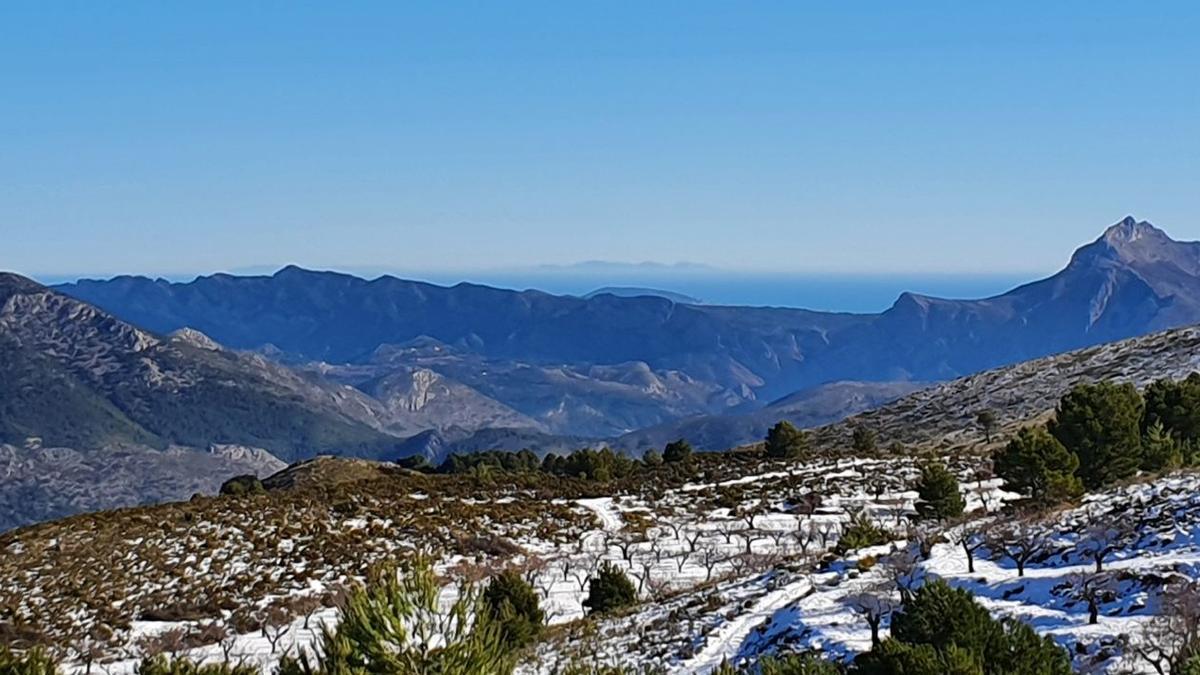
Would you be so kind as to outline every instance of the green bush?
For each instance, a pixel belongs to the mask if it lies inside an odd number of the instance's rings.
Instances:
[[[947,673],[966,675],[1070,675],[1071,669],[1069,655],[1050,639],[1040,637],[1027,625],[1015,620],[996,620],[965,590],[952,588],[942,580],[921,586],[891,618],[891,639],[884,641],[879,648],[855,660],[855,672],[864,675],[941,675]]]
[[[165,656],[160,655],[153,658],[145,659],[140,663],[136,671],[136,675],[259,675],[259,669],[249,665],[233,665],[226,663],[219,663],[199,664],[184,658],[169,659]]]
[[[1183,463],[1183,454],[1179,442],[1166,429],[1161,421],[1155,421],[1146,431],[1142,442],[1143,450],[1141,468],[1148,471],[1168,471],[1180,467]]]
[[[1077,474],[1086,488],[1095,489],[1130,477],[1136,473],[1142,461],[1141,433],[1140,429],[1144,408],[1143,400],[1132,384],[1118,385],[1110,382],[1078,385],[1060,400],[1054,419],[1048,423],[1048,431],[1079,459]]]
[[[811,655],[790,655],[785,657],[766,657],[759,663],[760,675],[841,675],[843,668],[837,663]]]
[[[592,614],[607,612],[634,605],[637,601],[637,594],[634,585],[620,569],[614,565],[606,562],[602,564],[596,577],[592,578],[589,584],[589,593],[582,605]]]
[[[780,421],[769,430],[765,440],[765,450],[768,457],[780,459],[796,459],[801,457],[808,451],[809,441],[807,433],[797,428],[788,421]]]
[[[835,552],[841,555],[849,551],[884,544],[890,541],[891,537],[888,532],[873,521],[863,512],[852,514],[850,523],[839,539],[835,548]]]
[[[20,654],[15,653],[4,647],[0,647],[0,675],[59,675],[60,671],[55,661],[41,649],[36,649]]]
[[[930,463],[923,466],[917,488],[919,497],[916,506],[918,513],[922,518],[944,520],[955,518],[963,514],[966,502],[962,497],[957,479],[942,463]]]
[[[262,494],[266,492],[263,483],[254,474],[247,474],[234,477],[226,481],[220,486],[220,495],[236,496],[240,496],[252,494]]]
[[[852,447],[857,453],[864,454],[869,454],[874,452],[877,447],[877,437],[875,432],[871,429],[861,424],[856,424],[852,431]]]
[[[997,475],[1002,478],[1010,489],[1029,494],[1034,500],[1043,503],[1051,503],[1073,498],[1082,493],[1082,486],[1075,473],[1079,466],[1079,459],[1043,427],[1028,427],[1022,429],[1007,445],[993,456],[993,467]]]
[[[483,593],[483,604],[500,629],[504,642],[513,650],[532,643],[542,630],[545,618],[535,591],[516,571],[506,570],[492,579]]]
[[[693,453],[691,445],[685,439],[680,439],[667,444],[663,452],[663,460],[667,463],[677,463],[684,462],[690,459]]]
[[[505,643],[500,626],[495,622],[478,592],[468,584],[460,587],[458,599],[447,612],[439,604],[440,588],[430,561],[423,557],[407,563],[399,569],[388,567],[373,571],[370,584],[353,589],[342,610],[336,630],[324,629],[317,654],[301,653],[298,659],[284,657],[280,662],[278,675],[425,675],[432,672],[441,675],[508,675],[514,669],[515,659]]]

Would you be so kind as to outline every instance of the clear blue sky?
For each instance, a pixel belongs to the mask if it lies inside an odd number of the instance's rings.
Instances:
[[[0,8],[0,267],[36,274],[186,273],[296,262],[307,266],[450,270],[601,260],[690,261],[729,268],[778,272],[1048,272],[1062,265],[1072,248],[1128,213],[1153,221],[1178,238],[1200,238],[1200,11],[1196,2],[915,3],[691,2],[281,3],[4,3]]]

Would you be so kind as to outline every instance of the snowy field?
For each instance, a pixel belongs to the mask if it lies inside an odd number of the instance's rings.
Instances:
[[[1082,505],[1039,523],[1017,523],[993,516],[1014,495],[1001,489],[997,480],[980,480],[968,463],[957,467],[974,521],[935,533],[913,530],[915,464],[908,458],[819,462],[711,483],[690,483],[662,493],[591,498],[560,503],[593,524],[565,543],[542,540],[527,526],[514,540],[522,552],[505,560],[441,559],[437,570],[447,578],[482,580],[504,566],[519,569],[539,594],[549,622],[563,627],[520,667],[523,673],[552,673],[574,663],[659,667],[671,672],[708,673],[724,661],[748,663],[765,654],[818,650],[831,657],[847,659],[871,647],[872,637],[863,611],[897,604],[899,589],[935,577],[971,591],[997,616],[1016,616],[1069,649],[1082,672],[1154,671],[1130,654],[1153,615],[1166,582],[1200,575],[1200,475],[1184,474],[1090,496]],[[314,606],[308,614],[263,630],[227,635],[214,644],[180,652],[196,660],[241,660],[269,667],[283,654],[312,648],[323,626],[336,621],[335,610]],[[588,581],[604,561],[624,569],[646,603],[626,615],[582,623]],[[190,622],[135,621],[127,657],[93,667],[93,672],[133,673],[144,640],[201,627]],[[864,514],[893,534],[894,542],[838,557],[830,553],[853,514]],[[331,590],[328,583],[313,579],[308,589],[293,589],[297,596],[317,596]],[[1101,588],[1093,596],[1098,622],[1089,624],[1088,583]],[[964,541],[973,549],[974,571],[969,571]],[[887,637],[887,621],[884,615],[879,637]],[[455,595],[448,589],[442,600],[449,605]],[[1024,574],[1018,577],[1017,558],[1022,558]],[[916,552],[925,541],[928,557]]]

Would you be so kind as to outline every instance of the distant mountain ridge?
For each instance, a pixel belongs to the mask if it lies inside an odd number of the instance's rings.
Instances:
[[[516,292],[468,284],[446,287],[385,277],[369,281],[341,274],[288,267],[269,277],[208,276],[184,284],[129,277],[64,285],[60,289],[152,330],[167,332],[189,325],[234,348],[253,349],[269,345],[286,358],[344,364],[365,364],[379,348],[428,336],[480,360],[533,367],[564,366],[585,378],[590,367],[641,363],[656,376],[688,381],[702,401],[659,415],[661,422],[691,414],[714,414],[751,402],[758,404],[833,381],[936,381],[1023,360],[1200,321],[1200,243],[1176,242],[1149,223],[1126,217],[1075,253],[1069,265],[1056,275],[983,300],[948,300],[905,293],[887,311],[869,316],[790,309],[683,305],[655,297],[617,297],[608,293],[579,299],[532,291]],[[500,396],[496,399],[558,432],[590,434],[619,429],[626,423],[554,425],[545,406],[533,407]]]

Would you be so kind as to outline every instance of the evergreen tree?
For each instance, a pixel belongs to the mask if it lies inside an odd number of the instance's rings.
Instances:
[[[863,511],[851,514],[849,524],[838,540],[834,550],[838,553],[843,554],[849,551],[884,544],[891,540],[889,533],[877,524]]]
[[[961,516],[966,505],[960,491],[958,482],[954,475],[941,463],[930,463],[923,466],[917,488],[919,497],[916,506],[919,516],[928,519],[947,520]]]
[[[39,648],[20,654],[15,653],[5,646],[0,646],[0,675],[60,675],[61,671],[54,659],[43,650]]]
[[[253,666],[246,664],[212,663],[198,663],[185,658],[175,658],[169,659],[165,656],[160,655],[153,658],[148,658],[141,661],[136,671],[136,675],[260,675],[260,670]]]
[[[1140,427],[1144,404],[1133,384],[1118,385],[1108,381],[1095,384],[1076,385],[1059,403],[1055,417],[1048,425],[1049,432],[1080,459],[1077,473],[1086,488],[1093,489],[1130,477],[1135,474],[1141,462],[1141,440]]]
[[[662,454],[656,450],[650,449],[643,454],[642,460],[644,465],[648,467],[654,467],[661,466],[664,462]]]
[[[1178,441],[1167,431],[1160,419],[1157,419],[1147,430],[1142,442],[1143,450],[1141,468],[1148,471],[1165,471],[1177,468],[1182,465],[1183,460]]]
[[[760,675],[841,675],[843,669],[831,660],[823,659],[813,655],[790,655],[783,657],[764,657],[758,664]]]
[[[1147,433],[1152,426],[1159,422],[1180,444],[1190,444],[1200,441],[1200,374],[1194,372],[1182,381],[1163,379],[1150,384],[1144,392],[1145,408],[1142,423],[1143,433]]]
[[[965,590],[952,588],[942,580],[923,585],[908,598],[899,612],[892,615],[890,640],[862,660],[863,669],[857,672],[874,674],[933,675],[947,672],[986,675],[1070,675],[1071,666],[1068,654],[1050,639],[1037,636],[1030,627],[1016,620],[996,620]],[[896,641],[901,645],[887,645]]]
[[[854,425],[852,433],[852,447],[858,454],[869,454],[875,452],[877,445],[877,438],[875,432],[871,429],[862,424]]]
[[[1021,429],[1013,439],[993,456],[993,467],[996,475],[1002,478],[1010,489],[1029,494],[1036,502],[1048,503],[1073,498],[1082,492],[1082,486],[1075,474],[1080,461],[1043,427],[1027,427]]]
[[[621,570],[611,563],[606,562],[602,564],[597,574],[589,583],[589,594],[582,604],[591,613],[602,613],[634,605],[637,601],[637,593],[633,584]]]
[[[768,431],[765,441],[765,449],[768,457],[783,459],[795,459],[803,456],[807,452],[809,441],[807,433],[799,429],[789,422],[785,420],[777,423]]]
[[[992,440],[992,435],[997,423],[997,418],[994,412],[987,410],[983,410],[978,413],[976,417],[976,421],[980,428],[985,432],[986,442],[990,444]]]
[[[388,567],[373,570],[369,585],[354,588],[341,612],[336,628],[324,630],[316,656],[303,651],[298,658],[285,657],[279,662],[278,675],[356,675],[370,673],[382,675],[508,675],[514,668],[515,658],[505,644],[502,631],[477,591],[469,585],[461,586],[454,606],[444,611],[439,602],[441,589],[429,560],[421,557],[407,563],[398,570]]]
[[[545,618],[535,591],[519,574],[511,570],[506,570],[492,579],[483,593],[483,604],[500,629],[504,642],[513,650],[531,643],[542,630]]]
[[[680,439],[667,444],[663,452],[663,460],[667,463],[677,463],[684,462],[690,459],[693,453],[693,449],[685,439]]]

